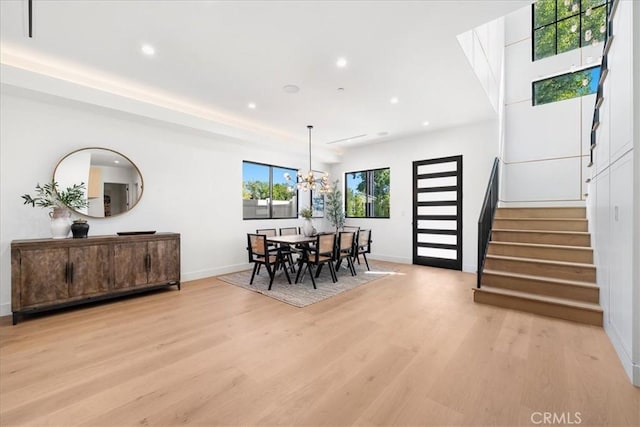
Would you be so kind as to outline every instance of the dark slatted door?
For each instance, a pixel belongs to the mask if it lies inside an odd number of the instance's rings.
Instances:
[[[462,156],[447,157],[413,162],[414,199],[413,204],[413,260],[414,264],[462,270]]]

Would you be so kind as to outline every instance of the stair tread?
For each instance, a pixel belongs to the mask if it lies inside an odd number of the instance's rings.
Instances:
[[[496,208],[499,210],[518,209],[531,209],[541,210],[564,209],[587,209],[583,206],[501,206]]]
[[[588,235],[590,234],[587,230],[586,232],[580,231],[569,231],[547,230],[540,230],[518,229],[492,228],[492,231],[499,232],[510,232],[533,233],[549,233],[553,234],[574,235]]]
[[[525,279],[555,283],[582,287],[600,289],[595,283],[589,282],[565,279],[562,279],[544,276],[522,274],[520,273],[515,273],[496,270],[484,269],[483,274],[488,274],[506,277],[511,277]]]
[[[533,263],[538,263],[556,265],[568,266],[590,268],[595,268],[594,264],[583,263],[579,263],[566,261],[560,261],[541,259],[533,258],[515,257],[499,255],[487,254],[486,258],[517,261]]]
[[[575,308],[584,309],[599,312],[604,312],[599,304],[585,302],[562,298],[541,295],[492,287],[484,286],[480,288],[474,288],[474,291],[478,291],[515,297],[525,299],[559,305],[569,306]]]
[[[527,216],[522,216],[511,218],[505,218],[497,216],[493,219],[503,221],[560,221],[565,222],[574,221],[587,222],[587,218],[555,218],[549,217],[539,218]]]
[[[495,241],[491,240],[489,244],[504,245],[511,245],[525,247],[550,248],[548,249],[569,249],[583,251],[592,251],[592,247],[580,246],[558,245],[550,244],[528,243],[517,242],[503,241]]]

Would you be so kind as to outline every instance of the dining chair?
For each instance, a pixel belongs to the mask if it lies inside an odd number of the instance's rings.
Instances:
[[[361,229],[360,228],[359,226],[348,226],[346,225],[342,227],[342,231],[348,232],[359,233],[357,232]]]
[[[268,290],[271,290],[274,278],[277,270],[279,266],[283,261],[279,252],[270,251],[267,244],[266,235],[262,234],[256,234],[248,233],[247,237],[248,241],[248,250],[249,262],[254,264],[250,284],[252,285],[256,274],[258,271],[261,265],[265,265],[270,279]],[[287,268],[283,268],[288,281],[291,285],[291,280]]]
[[[281,243],[280,245],[283,255],[286,256],[291,272],[296,273],[295,264],[293,257],[294,254],[300,255],[301,250],[295,247],[285,243]],[[279,233],[282,237],[282,235],[296,235],[300,234],[298,227],[285,227],[279,229]]]
[[[320,234],[316,236],[315,247],[307,249],[308,253],[306,264],[306,270],[311,278],[314,289],[317,289],[315,280],[321,269],[324,264],[328,264],[330,271],[333,283],[337,283],[337,278],[334,267],[336,235],[332,233],[333,234]],[[301,275],[305,270],[305,267],[301,267],[298,271],[296,278],[296,284],[299,280]],[[314,278],[314,272],[312,266],[316,267],[316,275]]]
[[[280,228],[279,231],[280,235],[294,235],[301,234],[299,228],[300,227],[283,227],[285,228]]]
[[[371,253],[371,230],[360,230],[358,234],[357,241],[356,258],[359,265],[360,263],[360,255],[362,255],[365,261],[368,270],[370,271],[370,269],[366,255],[367,253]]]
[[[355,268],[353,264],[353,258],[355,255],[356,248],[354,244],[355,240],[355,232],[346,232],[344,231],[339,233],[338,238],[338,244],[336,254],[336,264],[335,268],[336,272],[340,270],[339,269],[343,259],[347,259],[346,260],[352,276],[354,276],[357,274]]]
[[[270,229],[257,229],[255,234],[259,234],[264,235],[268,237],[276,236],[276,230],[277,229],[274,228]],[[273,249],[277,247],[278,246],[274,243],[267,242],[268,248]],[[260,272],[260,266],[258,266],[257,273],[258,275]]]

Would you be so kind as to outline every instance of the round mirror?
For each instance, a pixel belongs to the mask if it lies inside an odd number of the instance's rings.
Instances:
[[[57,165],[54,171],[53,180],[58,183],[58,188],[63,189],[71,187],[75,184],[84,183],[88,204],[88,208],[76,209],[71,209],[83,215],[96,218],[111,217],[124,213],[133,208],[141,198],[143,190],[143,181],[139,169],[125,156],[113,150],[102,148],[85,148],[73,152],[65,156]]]

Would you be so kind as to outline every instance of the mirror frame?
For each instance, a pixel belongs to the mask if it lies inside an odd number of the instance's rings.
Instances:
[[[79,211],[73,208],[68,207],[69,210],[79,215],[90,218],[101,219],[105,219],[120,216],[129,212],[136,206],[138,205],[144,193],[144,188],[145,188],[143,175],[138,167],[130,158],[115,150],[102,147],[85,147],[83,148],[77,149],[63,156],[57,163],[53,172],[52,181],[56,181],[56,174],[62,162],[76,153],[88,150],[101,150],[110,152],[121,157],[130,163],[137,173],[140,178],[140,192],[136,201],[126,211],[118,213],[114,215],[106,216],[100,216],[90,215]],[[86,183],[88,193],[88,187],[89,183]]]

